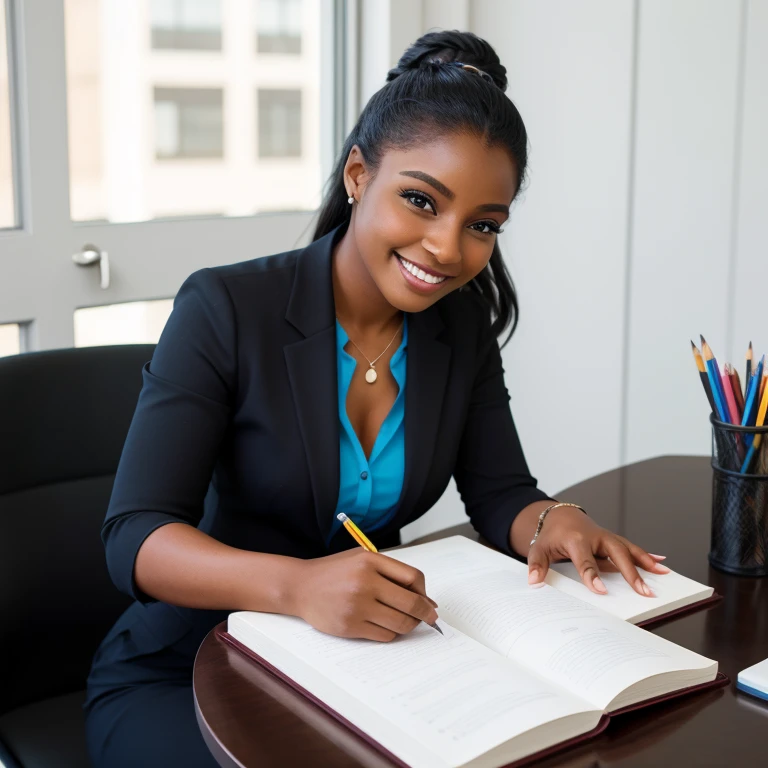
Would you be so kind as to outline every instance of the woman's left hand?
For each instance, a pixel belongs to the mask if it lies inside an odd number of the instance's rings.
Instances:
[[[538,537],[528,552],[529,584],[535,585],[543,582],[551,562],[570,559],[578,571],[584,584],[592,591],[599,594],[608,593],[599,575],[598,559],[610,558],[615,567],[611,567],[605,559],[601,564],[602,570],[619,570],[627,581],[639,594],[650,597],[656,596],[637,571],[637,565],[649,572],[659,574],[669,573],[669,569],[659,563],[665,557],[650,554],[624,537],[606,530],[598,525],[579,509],[572,507],[556,507],[547,514]]]

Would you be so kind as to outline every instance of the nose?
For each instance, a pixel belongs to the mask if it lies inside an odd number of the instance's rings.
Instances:
[[[460,233],[454,232],[452,228],[444,228],[439,232],[433,232],[422,239],[422,245],[434,258],[438,263],[446,265],[460,263],[462,258],[461,254],[460,239]]]

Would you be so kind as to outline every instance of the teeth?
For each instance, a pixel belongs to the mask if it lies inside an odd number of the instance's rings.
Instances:
[[[409,272],[423,281],[430,284],[437,284],[442,282],[448,278],[445,277],[439,277],[425,273],[425,272],[406,260],[402,257],[399,257],[402,264]]]

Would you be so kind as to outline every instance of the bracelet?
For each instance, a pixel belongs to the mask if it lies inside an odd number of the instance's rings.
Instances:
[[[543,526],[544,520],[548,513],[553,509],[559,507],[572,507],[577,508],[586,514],[587,514],[585,509],[579,505],[565,502],[557,502],[546,508],[540,515],[535,533],[529,545],[529,547],[535,543]]]

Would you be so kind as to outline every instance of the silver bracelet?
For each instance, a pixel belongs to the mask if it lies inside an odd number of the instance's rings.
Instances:
[[[543,526],[544,520],[548,513],[553,509],[559,507],[572,507],[577,508],[586,514],[586,510],[579,505],[565,502],[557,502],[544,509],[540,515],[539,515],[537,527],[534,535],[529,545],[529,547],[535,543],[540,533]]]

